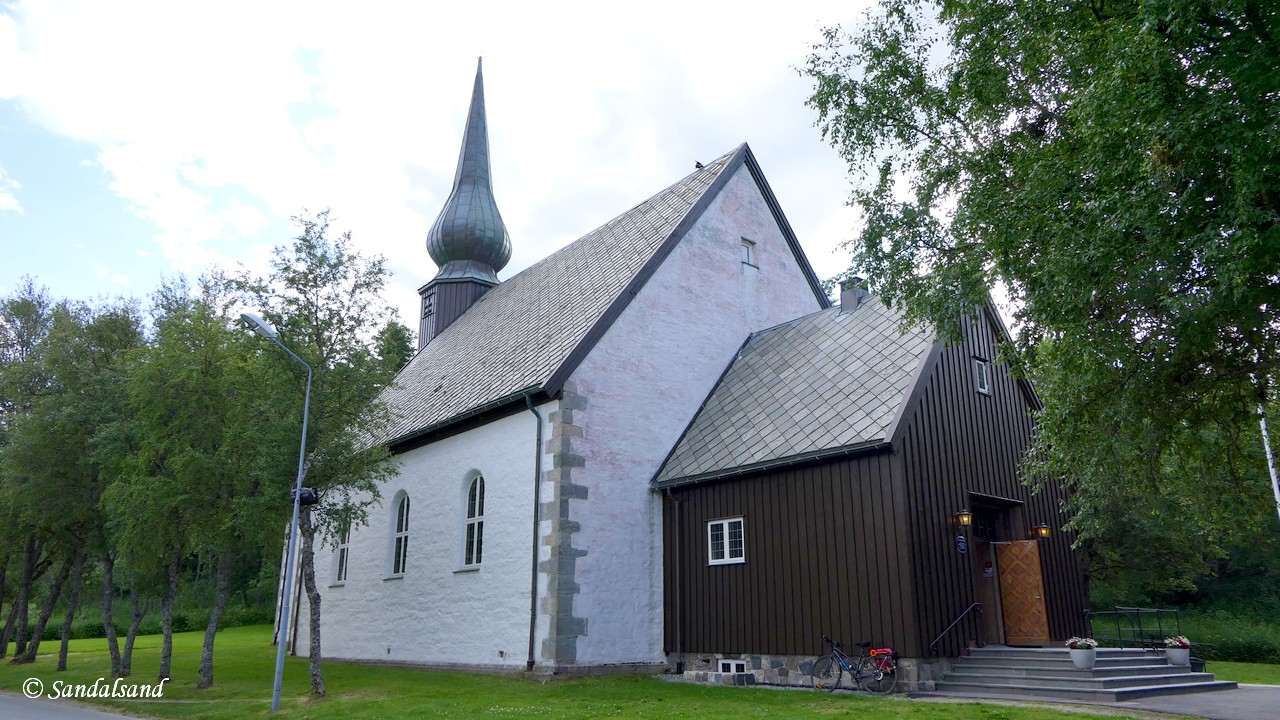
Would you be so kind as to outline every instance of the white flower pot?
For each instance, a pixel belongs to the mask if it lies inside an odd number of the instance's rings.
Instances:
[[[1175,666],[1186,666],[1190,664],[1190,648],[1166,648],[1166,655],[1169,664]]]
[[[1069,648],[1071,659],[1076,668],[1083,669],[1092,669],[1096,662],[1096,648]]]

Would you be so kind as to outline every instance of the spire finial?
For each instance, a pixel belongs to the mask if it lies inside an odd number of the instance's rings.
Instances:
[[[436,279],[475,279],[497,284],[496,272],[502,269],[510,259],[511,249],[510,239],[493,197],[491,182],[487,128],[483,89],[482,58],[478,58],[474,87],[452,192],[427,236],[428,253],[441,269]]]

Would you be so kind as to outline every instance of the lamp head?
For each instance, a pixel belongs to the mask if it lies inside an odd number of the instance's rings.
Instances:
[[[955,518],[958,525],[964,527],[972,525],[973,517],[972,513],[968,509],[963,509],[956,513]]]
[[[1050,536],[1051,532],[1051,528],[1046,524],[1040,524],[1032,528],[1032,536],[1038,538],[1046,538]]]
[[[241,319],[256,333],[270,340],[275,340],[278,334],[275,328],[257,314],[250,312],[245,312],[241,314]]]

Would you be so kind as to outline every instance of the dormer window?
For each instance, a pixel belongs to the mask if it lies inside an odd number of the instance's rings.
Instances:
[[[754,242],[745,238],[741,238],[741,248],[742,263],[753,267],[757,267],[756,250]]]

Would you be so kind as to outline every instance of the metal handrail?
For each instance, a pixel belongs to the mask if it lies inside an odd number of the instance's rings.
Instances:
[[[983,609],[982,603],[974,602],[969,606],[945,629],[929,644],[929,653],[934,656],[939,654],[938,646],[941,640],[967,616],[976,610],[977,615],[982,615]],[[981,623],[979,623],[977,629],[977,645],[980,647],[984,645],[981,632]]]
[[[1172,630],[1174,635],[1182,635],[1178,610],[1116,606],[1111,611],[1085,611],[1091,637],[1100,640],[1112,641],[1123,646],[1127,643],[1151,647],[1162,646],[1164,637]],[[1110,616],[1114,621],[1115,636],[1102,636],[1095,634],[1098,629],[1094,624],[1095,618]],[[1149,623],[1144,623],[1144,618],[1154,620],[1154,627]],[[1172,627],[1166,626],[1166,619],[1172,619]]]

